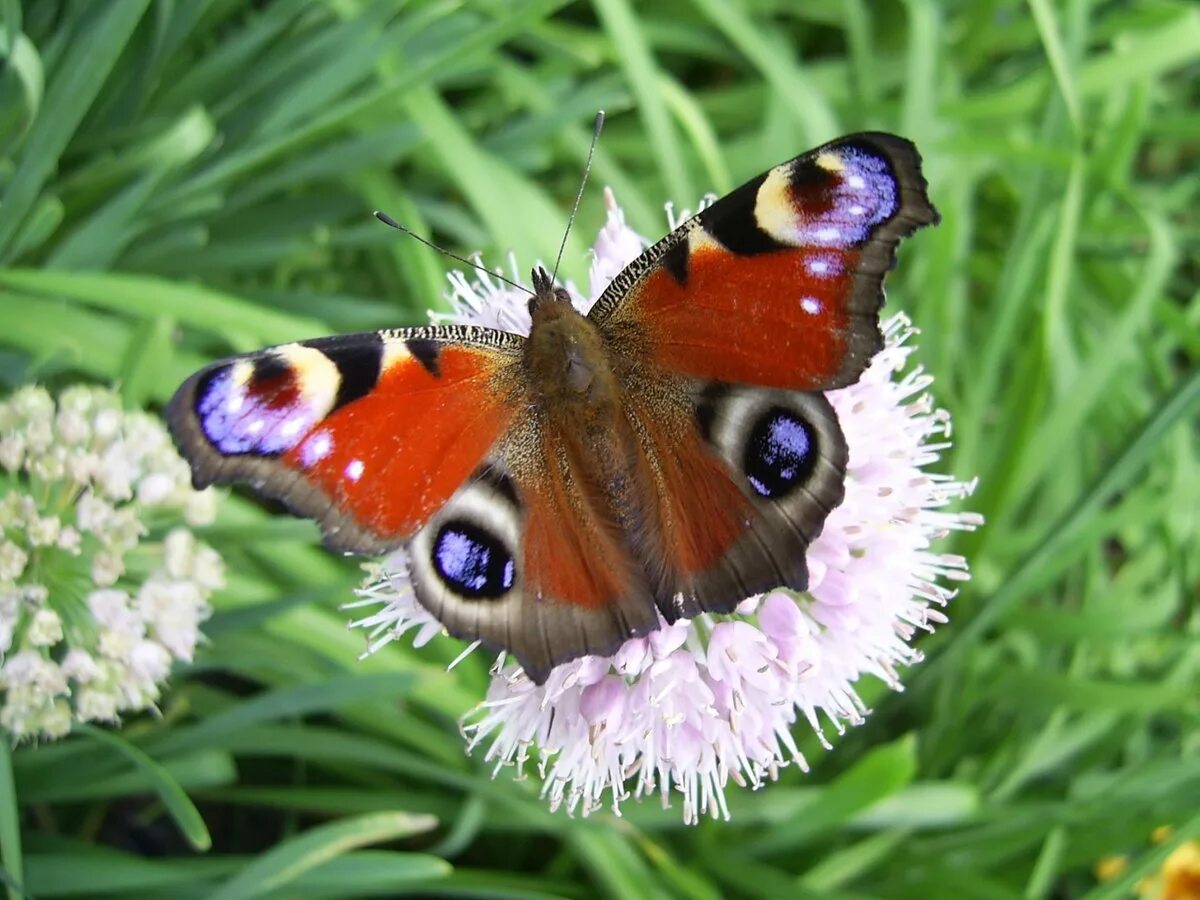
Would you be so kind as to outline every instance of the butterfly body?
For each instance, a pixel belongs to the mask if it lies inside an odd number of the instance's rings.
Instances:
[[[594,324],[576,310],[565,292],[559,287],[558,292],[536,293],[530,301],[531,326],[524,352],[526,379],[532,400],[545,418],[568,434],[587,435],[598,440],[614,438],[620,416],[622,391],[603,336]],[[542,269],[534,270],[535,286],[543,278],[550,278]]]
[[[843,138],[775,167],[694,216],[629,264],[584,316],[544,270],[534,269],[528,336],[469,326],[429,326],[305,341],[215,363],[186,381],[168,407],[168,422],[199,484],[242,481],[318,521],[331,548],[374,555],[405,546],[414,595],[451,633],[513,652],[534,680],[544,681],[553,665],[587,654],[605,654],[666,622],[707,612],[728,612],[748,596],[779,586],[806,588],[805,551],[843,495],[848,453],[836,416],[821,392],[855,381],[881,344],[878,321],[883,279],[902,236],[936,220],[911,143],[874,132]]]

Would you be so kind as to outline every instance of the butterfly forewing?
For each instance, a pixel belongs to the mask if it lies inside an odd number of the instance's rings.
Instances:
[[[918,154],[911,143],[890,134],[866,133],[839,139],[767,171],[701,211],[639,257],[611,283],[589,314],[614,335],[627,336],[660,366],[698,378],[803,390],[826,390],[854,382],[881,345],[877,314],[883,302],[882,278],[893,263],[900,238],[939,218],[927,198]]]
[[[348,552],[378,554],[402,545],[474,473],[515,415],[522,337],[481,328],[412,328],[342,336],[279,346],[214,364],[185,381],[168,406],[167,417],[173,435],[192,467],[195,484],[246,482],[265,495],[279,499],[297,514],[316,519],[330,548]]]

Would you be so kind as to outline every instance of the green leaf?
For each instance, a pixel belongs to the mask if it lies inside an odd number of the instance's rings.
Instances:
[[[401,698],[414,682],[409,673],[388,673],[384,674],[343,676],[269,692],[237,704],[227,711],[210,717],[200,725],[178,729],[168,737],[155,743],[155,752],[160,755],[206,744],[218,744],[224,736],[264,723],[286,718],[339,709],[343,706],[366,703],[380,695],[393,699]]]
[[[34,205],[41,190],[83,117],[95,99],[148,4],[148,0],[111,0],[88,9],[95,16],[78,35],[67,56],[69,61],[63,75],[53,80],[47,91],[38,116],[24,142],[19,163],[1,201],[5,214],[0,217],[0,260],[11,259],[8,250],[27,214]]]
[[[125,854],[106,848],[90,846],[81,843],[58,852],[46,851],[30,854],[28,861],[29,884],[32,897],[71,897],[92,898],[105,896],[128,897],[143,896],[145,892],[175,889],[177,896],[189,896],[184,891],[195,885],[204,885],[238,870],[245,862],[243,857],[210,857],[206,859],[177,859],[157,860]]]
[[[74,769],[66,765],[60,769],[41,769],[26,774],[22,781],[22,800],[29,803],[78,802],[89,800],[110,799],[163,790],[163,784],[172,783],[181,790],[224,785],[234,782],[238,775],[230,754],[208,750],[160,758],[156,768],[140,765],[134,770],[113,774],[106,772],[104,778],[96,778],[93,771]],[[176,805],[179,812],[185,819],[185,832],[200,836],[199,828],[194,821],[187,821],[185,798]],[[129,754],[121,750],[121,754],[128,758]]]
[[[792,114],[805,146],[813,146],[837,136],[839,132],[835,116],[825,99],[812,83],[808,73],[794,61],[795,49],[772,31],[758,27],[739,6],[718,0],[692,0],[700,12],[712,22],[757,69],[762,77],[775,88],[776,95]]]
[[[647,40],[628,0],[599,0],[595,5],[598,16],[615,46],[622,49],[616,60],[624,70],[627,86],[638,100],[637,108],[648,132],[651,151],[669,197],[680,203],[690,203],[697,194],[688,175],[685,159],[660,89],[661,75]]]
[[[916,742],[911,736],[874,749],[828,785],[812,795],[811,801],[789,818],[776,824],[770,832],[745,846],[756,855],[773,854],[800,846],[824,832],[899,791],[911,782],[916,772]]]
[[[212,855],[204,859],[169,858],[159,859],[133,856],[108,849],[80,845],[53,852],[31,853],[29,869],[35,897],[161,896],[209,896],[218,880],[230,878],[245,868],[252,857],[241,855]],[[451,868],[444,860],[423,854],[376,850],[351,851],[319,863],[299,874],[278,892],[266,891],[263,896],[299,897],[345,897],[374,894],[418,882],[431,885],[444,878]]]
[[[287,840],[262,854],[209,895],[210,900],[246,900],[289,885],[306,872],[354,849],[369,844],[407,838],[433,829],[438,824],[433,817],[394,812],[387,812],[346,819],[312,828],[302,834]],[[430,877],[427,870],[418,877]]]
[[[1042,575],[1042,569],[1049,566],[1063,567],[1064,561],[1058,557],[1059,552],[1101,507],[1128,483],[1141,467],[1146,464],[1157,445],[1177,423],[1186,421],[1200,409],[1200,372],[1195,372],[1159,403],[1153,414],[1145,420],[1120,453],[1063,517],[1046,531],[1046,539],[1038,544],[1007,578],[1004,585],[970,623],[957,629],[952,647],[924,669],[919,677],[926,679],[949,664],[981,638],[991,626],[1024,597],[1029,585]]]
[[[21,837],[19,801],[13,776],[10,748],[6,744],[0,747],[0,861],[2,861],[8,897],[12,900],[25,896],[21,886],[24,879],[24,866]]]
[[[264,309],[242,299],[200,286],[135,275],[79,273],[25,269],[0,270],[0,285],[35,293],[62,296],[117,312],[146,317],[168,316],[178,322],[222,335],[238,350],[251,350],[265,345],[321,335],[323,328],[317,321]]]
[[[434,855],[380,850],[362,850],[337,855],[298,875],[265,895],[282,898],[313,897],[345,897],[363,895],[389,895],[406,887],[412,890],[434,890],[454,872],[450,863]]]
[[[25,34],[18,32],[12,33],[6,23],[0,26],[0,40],[5,46],[0,52],[3,57],[5,73],[12,72],[19,83],[23,108],[20,114],[20,125],[24,126],[35,120],[39,112],[44,92],[44,73],[41,59],[36,48]],[[4,130],[11,128],[15,130],[19,124],[13,120],[19,115],[15,109],[4,110],[0,123]],[[2,84],[0,89],[6,92],[0,96],[7,96],[8,84]],[[17,132],[9,140],[14,142],[21,136]],[[6,142],[0,144],[0,151],[4,150]],[[0,140],[5,136],[0,130]]]
[[[94,741],[115,749],[143,773],[169,814],[193,848],[204,852],[212,847],[212,841],[206,825],[200,814],[180,785],[163,766],[156,762],[143,752],[118,736],[103,729],[83,723],[77,723],[73,729]]]
[[[1083,126],[1081,108],[1074,76],[1074,68],[1068,56],[1053,8],[1047,0],[1027,0],[1034,17],[1056,84],[1066,106],[1074,131],[1080,135]]]

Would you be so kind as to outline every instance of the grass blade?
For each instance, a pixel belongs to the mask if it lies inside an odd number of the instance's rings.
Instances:
[[[438,824],[432,816],[388,812],[346,819],[312,828],[258,856],[235,876],[209,895],[210,900],[248,900],[292,883],[303,874],[356,848],[369,844],[403,839],[432,830]]]
[[[3,196],[4,215],[0,217],[0,260],[11,259],[8,251],[47,179],[118,59],[147,6],[149,0],[113,0],[89,8],[96,16],[77,36],[67,57],[65,73],[54,79],[22,149],[21,159]]]
[[[6,742],[0,742],[0,794],[0,859],[3,863],[7,894],[10,900],[25,896],[21,886],[24,878],[24,870],[20,823],[19,802],[13,777],[11,751]]]
[[[212,840],[204,820],[195,806],[179,784],[166,769],[142,751],[116,735],[85,723],[77,723],[73,729],[94,741],[115,749],[146,775],[147,779],[169,814],[193,848],[200,851],[206,851],[212,847]]]

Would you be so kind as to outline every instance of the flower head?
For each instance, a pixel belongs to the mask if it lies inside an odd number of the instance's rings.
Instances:
[[[915,331],[904,315],[895,315],[883,325],[885,345],[857,383],[829,393],[849,446],[845,496],[807,552],[810,586],[804,594],[782,589],[744,600],[734,615],[681,621],[625,643],[612,657],[586,657],[558,666],[543,685],[535,685],[513,661],[497,660],[487,698],[463,724],[470,749],[480,748],[489,762],[523,770],[534,755],[550,807],[587,814],[608,804],[616,812],[625,798],[658,794],[665,804],[679,798],[686,822],[704,815],[729,816],[724,793],[729,782],[757,787],[789,762],[806,767],[791,731],[800,719],[829,747],[825,731],[861,723],[868,711],[854,685],[866,673],[900,691],[898,668],[921,660],[911,638],[946,621],[942,609],[955,593],[946,583],[967,579],[967,561],[934,548],[949,531],[976,528],[979,516],[944,509],[972,491],[974,485],[925,471],[949,445],[950,419],[925,392],[933,379],[909,363]],[[403,551],[377,567],[357,604],[380,607],[356,623],[370,630],[369,652],[413,629],[423,643],[442,629],[413,598]],[[526,296],[487,277],[452,276],[453,320],[527,331]],[[626,224],[610,192],[608,219],[594,248],[588,299],[567,286],[582,311],[646,245]]]
[[[216,510],[213,492],[192,490],[188,467],[177,455],[161,422],[145,413],[124,411],[113,392],[93,387],[69,387],[56,400],[41,387],[23,387],[0,405],[0,724],[14,739],[59,737],[69,730],[72,719],[114,721],[122,714],[153,706],[174,660],[190,660],[200,636],[199,625],[209,615],[208,596],[224,582],[221,558],[176,521],[199,525],[211,521]],[[149,536],[166,531],[161,541]]]
[[[1135,894],[1144,900],[1200,900],[1200,840],[1190,839],[1179,843],[1163,862],[1159,870],[1152,875],[1139,880],[1135,887]],[[1175,830],[1169,826],[1158,826],[1151,835],[1152,842],[1161,843],[1171,838]],[[1124,860],[1128,866],[1128,858],[1118,857]]]

